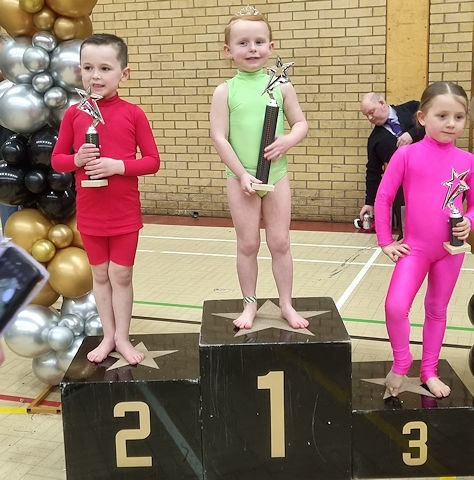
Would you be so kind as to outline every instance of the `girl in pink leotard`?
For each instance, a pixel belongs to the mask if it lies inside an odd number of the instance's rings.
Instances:
[[[375,203],[375,220],[378,243],[384,252],[395,264],[385,303],[386,324],[393,354],[393,365],[386,378],[387,392],[396,397],[413,362],[409,343],[410,331],[409,312],[414,299],[426,276],[428,280],[424,303],[425,313],[420,379],[437,398],[447,397],[451,389],[438,378],[437,366],[447,322],[447,307],[460,272],[464,254],[450,255],[442,244],[449,240],[451,232],[449,221],[450,210],[448,199],[454,199],[452,203],[459,211],[463,212],[463,194],[453,195],[470,187],[465,193],[467,208],[462,221],[452,229],[453,235],[463,241],[467,238],[474,222],[474,157],[471,153],[461,150],[454,145],[455,140],[461,136],[467,119],[468,97],[461,86],[448,82],[435,82],[423,92],[417,116],[418,122],[425,127],[426,135],[422,141],[399,148],[392,157],[378,190]],[[405,237],[399,241],[394,241],[391,232],[390,207],[401,184],[405,194]]]

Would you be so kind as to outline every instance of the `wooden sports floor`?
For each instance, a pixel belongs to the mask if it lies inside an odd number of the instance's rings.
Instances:
[[[164,333],[199,332],[203,301],[210,300],[241,298],[235,267],[235,233],[229,220],[219,219],[163,217],[147,217],[145,226],[141,232],[134,276],[134,306],[131,332],[136,333]],[[351,225],[293,222],[291,234],[294,269],[294,297],[332,297],[351,337],[353,361],[383,361],[392,360],[384,323],[384,299],[393,266],[377,246],[375,234],[359,232]],[[6,480],[66,480],[61,413],[28,413],[26,407],[36,400],[47,387],[32,374],[31,360],[12,353],[1,339],[6,358],[0,372],[0,478]],[[474,293],[474,256],[468,253],[450,305],[447,331],[441,357],[447,360],[469,390],[474,394],[474,378],[468,366],[469,351],[474,343],[474,328],[468,317],[467,308],[469,300]],[[259,257],[259,277],[257,293],[260,298],[277,296],[271,270],[270,255],[263,241]],[[416,299],[411,312],[414,359],[420,359],[421,326],[423,321],[424,286]],[[53,389],[42,404],[54,410],[60,403],[59,389]],[[89,408],[100,408],[99,404]]]

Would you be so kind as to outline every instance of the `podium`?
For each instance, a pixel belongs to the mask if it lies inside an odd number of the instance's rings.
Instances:
[[[342,480],[351,478],[351,347],[350,340],[332,298],[299,298],[294,300],[295,309],[311,323],[307,329],[290,329],[286,321],[279,317],[278,299],[259,299],[257,316],[251,330],[235,330],[232,322],[242,311],[242,300],[205,301],[204,305],[199,346],[200,350],[204,470],[206,480],[286,480],[291,477],[300,480],[335,479]]]
[[[86,354],[100,343],[101,337],[86,337],[66,373],[61,386],[65,455],[68,480],[155,480],[202,479],[201,432],[199,413],[200,400],[198,334],[164,334],[160,335],[135,335],[131,338],[132,344],[146,352],[145,361],[136,366],[126,365],[124,361],[109,357],[99,365],[87,361]]]
[[[446,398],[438,399],[418,393],[417,383],[421,362],[415,361],[408,375],[413,380],[406,391],[401,392],[397,398],[383,400],[384,386],[373,382],[384,378],[391,367],[391,362],[362,362],[353,364],[352,417],[353,478],[413,478],[450,477],[474,475],[474,399],[446,360],[440,360],[438,368],[439,377],[451,387],[451,394]]]

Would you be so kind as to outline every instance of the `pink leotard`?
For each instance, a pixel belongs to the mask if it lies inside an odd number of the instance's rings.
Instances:
[[[437,376],[437,366],[447,322],[447,307],[460,272],[464,254],[450,255],[443,246],[443,242],[449,241],[451,230],[449,224],[450,209],[443,206],[449,192],[459,184],[458,174],[468,172],[464,180],[471,188],[465,192],[468,208],[464,214],[474,228],[474,155],[455,147],[453,143],[444,144],[427,136],[421,141],[398,149],[392,157],[377,192],[375,204],[375,221],[378,243],[382,247],[392,243],[390,208],[399,186],[403,186],[406,204],[405,211],[404,242],[410,246],[410,254],[397,260],[390,283],[385,303],[386,325],[394,356],[392,372],[406,376],[413,361],[409,345],[410,331],[409,312],[416,294],[428,274],[427,290],[424,302],[425,316],[423,331],[423,346],[420,378],[422,382]],[[462,212],[462,194],[455,198],[454,205]]]

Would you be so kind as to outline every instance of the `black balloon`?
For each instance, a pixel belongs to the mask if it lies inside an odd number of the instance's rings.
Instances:
[[[57,172],[53,170],[49,170],[47,177],[48,184],[52,190],[57,191],[63,191],[70,188],[73,182],[73,174],[70,172]]]
[[[38,208],[49,220],[61,220],[71,216],[75,213],[75,197],[74,192],[70,189],[60,192],[51,191],[40,196],[37,202]]]
[[[11,205],[21,205],[30,204],[33,199],[33,196],[26,187],[24,181],[24,174],[21,169],[5,164],[0,166],[0,203]]]
[[[25,174],[25,184],[27,189],[31,192],[37,194],[44,192],[48,187],[46,170],[38,169],[34,169],[29,171]]]
[[[45,127],[31,134],[29,141],[29,148],[31,164],[37,166],[50,167],[51,161],[51,155],[58,137],[57,134],[57,130],[50,127]]]
[[[5,141],[1,147],[0,151],[0,155],[9,165],[14,166],[21,166],[28,162],[29,157],[28,148],[28,139],[24,136],[20,134],[14,134]]]

